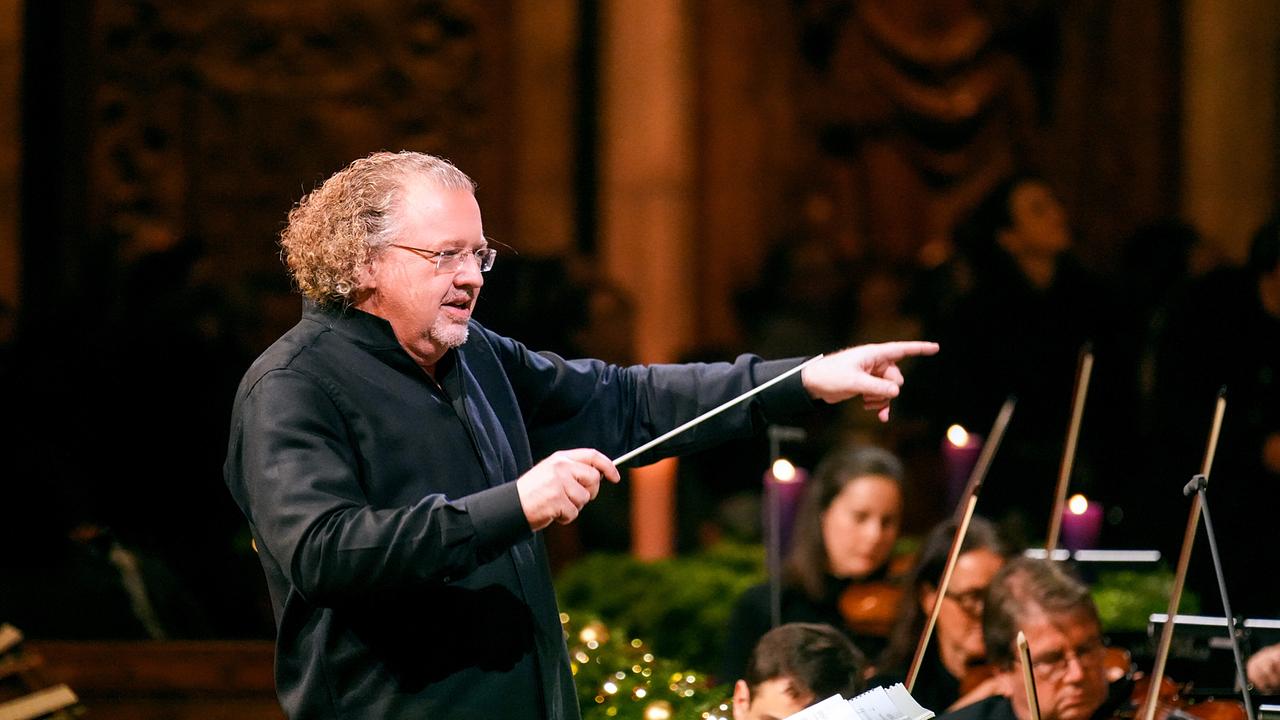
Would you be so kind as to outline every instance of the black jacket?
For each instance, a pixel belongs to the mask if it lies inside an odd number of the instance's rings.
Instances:
[[[385,320],[354,310],[334,314],[308,307],[301,322],[268,349],[249,369],[236,395],[225,475],[230,490],[249,521],[269,584],[277,625],[276,682],[281,703],[291,718],[576,718],[578,708],[542,538],[529,531],[513,480],[555,450],[588,446],[614,457],[795,365],[794,361],[768,363],[746,355],[733,364],[623,368],[535,353],[472,322],[468,342],[440,362],[436,384],[405,354]],[[796,375],[639,459],[643,463],[758,429],[766,414],[783,418],[812,404]]]

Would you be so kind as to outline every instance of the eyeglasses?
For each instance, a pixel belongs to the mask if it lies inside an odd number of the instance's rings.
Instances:
[[[1095,637],[1070,650],[1059,650],[1045,653],[1038,658],[1032,658],[1032,669],[1035,674],[1046,679],[1059,677],[1067,671],[1069,662],[1072,658],[1083,668],[1091,668],[1097,666],[1104,655],[1105,647],[1101,639]]]
[[[434,263],[438,272],[455,272],[459,270],[464,260],[469,256],[474,256],[480,271],[485,272],[491,270],[496,260],[497,251],[491,248],[486,247],[475,250],[431,250],[393,243],[388,243],[388,245],[413,252]]]
[[[956,592],[948,591],[945,598],[953,601],[959,605],[962,611],[971,616],[980,616],[984,608],[986,593],[986,587],[960,592]]]

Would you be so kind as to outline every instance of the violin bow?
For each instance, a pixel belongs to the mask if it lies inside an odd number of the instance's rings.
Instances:
[[[616,466],[626,462],[675,436],[680,434],[763,391],[768,388],[801,371],[807,366],[823,357],[819,354],[777,376],[677,427],[610,461]]]
[[[965,490],[964,500],[958,508],[956,533],[953,538],[946,565],[937,589],[933,606],[919,641],[908,672],[905,685],[908,692],[912,690],[921,668],[925,652],[934,628],[969,525],[972,518],[980,490],[988,469],[1003,436],[1016,402],[1011,396],[1004,403],[995,421],[987,443],[983,447]]]
[[[1182,595],[1200,516],[1202,499],[1200,493],[1195,493],[1193,498],[1168,606],[1167,615],[1156,654],[1151,679],[1151,686],[1143,707],[1142,720],[1154,720],[1158,702],[1158,692],[1163,679],[1168,655],[1176,622],[1176,616]],[[1212,424],[1200,474],[1207,480],[1213,463],[1226,405],[1224,387],[1218,394]],[[1232,620],[1228,618],[1228,626]]]
[[[1072,408],[1072,412],[1063,452],[1045,549],[1047,558],[1051,558],[1058,544],[1069,481],[1074,461],[1082,417],[1088,392],[1093,363],[1093,355],[1090,347],[1087,343],[1080,352]]]
[[[1017,634],[1016,641],[1018,651],[1021,661],[1022,677],[1027,697],[1031,720],[1041,720],[1040,708],[1038,702],[1038,695],[1032,669],[1032,663],[1028,644],[1024,632],[1020,630]]]

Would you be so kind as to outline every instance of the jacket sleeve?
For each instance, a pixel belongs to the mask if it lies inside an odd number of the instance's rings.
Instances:
[[[567,360],[550,353],[533,353],[515,341],[488,333],[520,400],[535,459],[560,449],[590,446],[614,458],[781,374],[801,363],[800,359],[766,361],[754,355],[742,355],[732,363],[613,366],[594,360]],[[796,374],[640,456],[628,464],[640,466],[662,458],[695,451],[733,438],[749,435],[771,422],[787,421],[811,410],[815,405]]]
[[[309,602],[326,604],[396,586],[450,581],[461,577],[531,534],[513,482],[450,501],[440,494],[429,494],[408,507],[372,507],[359,482],[364,459],[356,455],[353,432],[330,396],[317,380],[295,370],[279,369],[266,373],[237,405],[226,474],[233,493],[249,517],[260,546]]]

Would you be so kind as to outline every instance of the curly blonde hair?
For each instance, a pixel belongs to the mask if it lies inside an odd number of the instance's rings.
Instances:
[[[279,236],[283,259],[293,280],[303,295],[322,307],[341,307],[350,304],[358,288],[358,274],[400,233],[398,205],[408,180],[414,178],[426,179],[443,189],[475,191],[475,182],[446,159],[423,153],[403,151],[398,153],[379,152],[355,161],[325,181],[321,186],[302,198],[289,214],[287,226]]]

